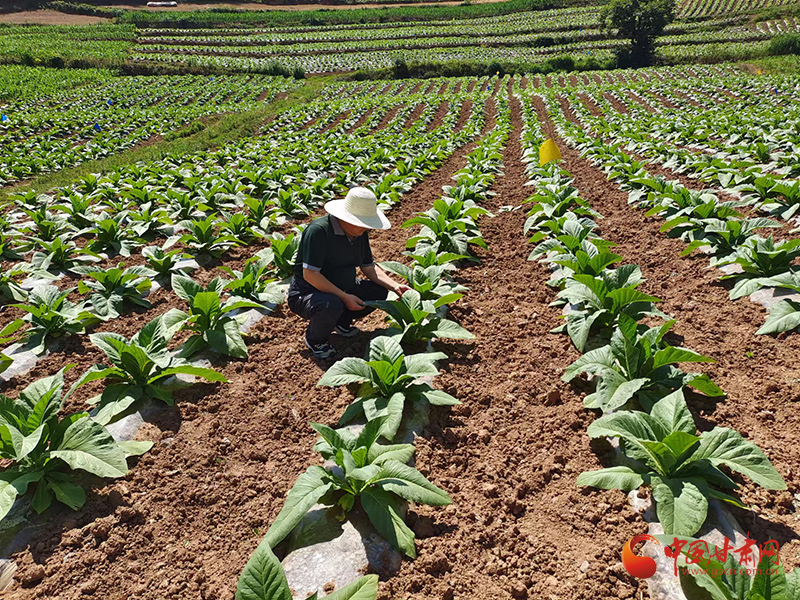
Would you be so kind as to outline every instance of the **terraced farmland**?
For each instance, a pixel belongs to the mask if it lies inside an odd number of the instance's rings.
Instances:
[[[215,12],[167,28],[106,24],[63,42],[68,30],[54,29],[52,43],[36,47],[48,28],[14,26],[0,44],[0,55],[51,66],[0,66],[0,467],[0,586],[4,598],[72,600],[88,598],[284,600],[311,597],[374,599],[707,599],[792,600],[800,588],[798,357],[800,350],[800,76],[756,60],[794,20],[752,20],[755,4],[686,3],[658,43],[658,59],[680,65],[605,70],[622,44],[599,29],[599,6],[549,8],[465,19],[272,25],[245,16],[237,26]],[[286,302],[306,227],[355,186],[371,189],[393,227],[367,234],[375,260],[396,284],[349,338],[345,327],[331,337],[337,356],[320,359],[307,349],[306,324]],[[412,66],[469,58],[484,76],[403,78],[399,57]],[[779,547],[780,567],[768,574],[676,576],[671,569],[708,559],[721,568],[768,567]],[[61,42],[73,60],[96,59],[109,68],[57,68]],[[644,577],[628,562],[632,553],[657,558],[656,574]],[[555,57],[578,69],[543,73],[533,67]],[[348,72],[389,67],[396,79]],[[755,62],[698,64],[730,54]],[[158,13],[116,17],[159,22]],[[737,551],[754,541],[757,557]],[[723,537],[732,551],[720,559]]]

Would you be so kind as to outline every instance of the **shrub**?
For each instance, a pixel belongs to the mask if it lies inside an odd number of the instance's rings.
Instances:
[[[773,55],[777,55],[800,54],[800,33],[788,33],[776,35],[772,38],[768,48],[768,54]]]

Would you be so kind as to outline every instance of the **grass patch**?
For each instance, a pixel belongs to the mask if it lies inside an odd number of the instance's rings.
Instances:
[[[751,73],[756,73],[760,70],[763,74],[796,74],[800,73],[800,56],[794,55],[788,55],[784,56],[778,56],[766,57],[749,61],[740,66]]]
[[[196,133],[170,140],[165,139],[154,144],[131,149],[101,160],[91,161],[52,173],[44,173],[35,178],[0,190],[0,204],[7,202],[9,194],[28,191],[32,189],[43,192],[67,185],[76,179],[91,173],[104,172],[129,164],[159,160],[172,153],[185,154],[219,147],[232,140],[257,135],[266,120],[295,105],[308,103],[313,100],[324,86],[336,79],[336,76],[307,78],[304,86],[290,92],[286,98],[278,99],[267,105],[241,113],[209,116],[204,128]]]

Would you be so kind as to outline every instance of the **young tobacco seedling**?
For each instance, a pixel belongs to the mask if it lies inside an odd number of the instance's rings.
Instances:
[[[646,316],[669,318],[654,305],[661,300],[634,289],[643,281],[640,268],[635,265],[623,265],[616,269],[600,272],[597,276],[576,273],[566,280],[566,287],[558,294],[558,301],[569,303],[572,309],[566,316],[566,324],[553,329],[552,333],[560,333],[566,331],[579,351],[584,352],[592,330],[606,330],[616,326],[621,315],[626,315],[637,322]],[[607,258],[603,260],[604,254],[599,254],[594,258],[598,259],[597,267],[606,264],[613,257],[618,260],[618,256],[606,253]],[[561,264],[567,261],[554,261]]]
[[[244,271],[235,271],[227,267],[219,267],[234,279],[226,283],[226,288],[235,296],[263,304],[267,303],[280,304],[283,300],[283,292],[273,278],[269,278],[271,261],[274,255],[267,249],[261,251],[246,261]]]
[[[270,235],[271,243],[271,262],[276,275],[280,279],[285,279],[293,277],[296,259],[301,237],[302,229],[297,228],[296,232],[284,236],[277,232]],[[269,258],[269,254],[265,252],[264,257]]]
[[[91,279],[80,281],[77,290],[82,294],[90,294],[89,299],[92,305],[94,314],[104,321],[118,317],[123,311],[125,302],[145,308],[151,308],[152,304],[142,296],[152,288],[152,279],[156,276],[156,272],[144,266],[134,266],[126,268],[121,262],[117,267],[101,269],[95,266],[82,266],[73,268],[72,271],[77,274],[85,275]]]
[[[759,228],[780,228],[781,226],[778,222],[764,218],[752,218],[736,220],[718,220],[712,219],[707,222],[702,229],[693,231],[691,235],[691,243],[681,252],[681,256],[689,255],[697,248],[708,247],[713,258],[709,261],[711,266],[723,265],[729,259],[734,258],[738,248],[746,244]]]
[[[718,468],[724,466],[749,478],[766,489],[783,491],[787,485],[761,450],[734,430],[720,427],[697,435],[694,420],[686,405],[682,390],[678,390],[654,403],[650,414],[636,411],[622,411],[602,416],[589,426],[588,433],[593,438],[608,436],[620,438],[623,451],[632,464],[581,473],[576,485],[628,491],[647,485],[651,487],[658,518],[667,534],[690,536],[697,532],[706,520],[709,499],[714,498],[746,509],[734,494],[739,486]]]
[[[397,458],[409,458],[413,450],[402,446],[381,446],[376,443],[382,425],[380,420],[369,422],[357,437],[319,424],[310,424],[324,439],[314,447],[335,463],[335,467],[310,466],[287,494],[284,506],[268,531],[263,542],[273,548],[289,534],[313,505],[318,503],[336,507],[346,515],[358,502],[380,535],[396,548],[413,559],[416,555],[413,531],[404,523],[401,510],[403,500],[435,506],[449,505],[452,501],[447,493],[435,486],[420,473]]]
[[[17,304],[9,305],[28,313],[22,318],[14,321],[3,330],[8,336],[10,327],[18,329],[27,323],[31,326],[21,334],[36,355],[44,351],[46,338],[83,333],[86,327],[99,321],[98,317],[85,309],[83,304],[76,305],[65,298],[76,288],[66,289],[62,291],[52,285],[41,285],[36,287],[28,294],[28,304]]]
[[[733,279],[735,284],[729,295],[730,299],[734,300],[750,294],[765,286],[771,285],[771,278],[796,270],[792,263],[800,256],[800,240],[786,240],[776,243],[771,236],[764,238],[757,236],[753,236],[742,246],[738,248],[736,258],[732,260],[724,261],[723,264],[739,264],[745,272],[725,275],[720,279]]]
[[[439,338],[458,339],[473,339],[475,336],[455,322],[444,318],[437,314],[437,309],[452,301],[447,295],[436,301],[422,300],[419,293],[413,289],[404,293],[402,297],[392,301],[384,300],[365,302],[369,306],[374,306],[386,312],[390,327],[387,334],[400,342],[413,343],[417,341],[425,341]]]
[[[47,509],[55,499],[76,511],[85,503],[85,491],[76,481],[75,471],[81,470],[103,478],[122,478],[128,471],[126,460],[129,456],[139,455],[151,449],[152,442],[116,442],[106,428],[84,413],[73,414],[60,419],[58,413],[72,389],[62,398],[64,380],[63,375],[71,364],[53,376],[38,380],[21,391],[16,399],[0,394],[0,457],[10,462],[0,476],[0,519],[4,518],[11,509],[17,497],[25,494],[32,483],[36,485],[32,506],[38,514]]]
[[[221,234],[216,231],[217,223],[217,218],[215,214],[211,214],[204,219],[186,220],[182,221],[178,224],[189,231],[179,237],[170,238],[165,244],[165,249],[179,240],[198,252],[219,258],[230,248],[238,245],[238,240],[230,234]]]
[[[396,261],[388,261],[380,263],[381,268],[401,277],[415,290],[419,292],[422,300],[432,300],[437,301],[442,298],[448,298],[447,303],[455,301],[463,296],[460,292],[467,291],[467,287],[456,283],[448,279],[446,275],[449,270],[448,263],[441,265],[434,265],[423,267],[418,264],[408,266]]]
[[[76,243],[71,241],[69,235],[60,235],[51,241],[37,240],[37,245],[43,250],[34,252],[31,261],[31,272],[46,272],[52,270],[69,270],[89,262],[102,260],[100,256],[88,248],[81,249],[77,247]]]
[[[180,250],[172,250],[166,251],[162,248],[157,246],[149,246],[142,249],[142,254],[147,262],[149,268],[155,272],[157,277],[164,278],[170,277],[173,273],[186,276],[186,272],[178,266],[181,259],[189,257],[189,255]]]
[[[188,277],[173,274],[172,287],[177,296],[189,303],[190,309],[189,314],[177,309],[171,309],[162,317],[168,330],[187,330],[193,333],[183,345],[180,356],[188,358],[204,349],[208,348],[221,354],[238,358],[247,358],[247,347],[240,333],[240,316],[231,316],[230,312],[243,308],[263,308],[259,303],[232,296],[223,302],[220,296],[226,284],[224,280],[218,278],[211,281],[206,289]]]
[[[97,222],[94,229],[95,238],[87,247],[94,252],[104,252],[111,256],[119,255],[124,257],[129,256],[134,247],[138,242],[138,238],[130,231],[121,225],[127,214],[124,210],[112,217],[106,215]]]
[[[612,335],[610,344],[588,352],[569,366],[561,379],[567,383],[582,373],[595,374],[599,380],[594,393],[587,396],[584,401],[586,407],[599,409],[606,413],[616,409],[635,399],[646,411],[662,397],[687,385],[708,396],[723,396],[724,392],[704,373],[685,373],[675,366],[679,362],[716,362],[689,349],[669,346],[662,339],[676,321],[672,320],[659,327],[647,328],[642,332],[635,320],[625,314],[619,314],[617,328]]]
[[[80,384],[103,379],[109,382],[103,393],[88,402],[97,405],[97,413],[93,419],[104,425],[115,419],[140,400],[146,398],[156,398],[172,406],[173,400],[171,391],[163,385],[165,378],[180,374],[197,376],[213,382],[228,382],[222,374],[212,369],[190,365],[167,347],[175,331],[169,329],[162,318],[158,317],[148,323],[130,339],[112,332],[102,332],[89,335],[93,344],[105,353],[112,366],[94,365],[78,380]]]
[[[446,358],[445,354],[437,352],[405,355],[399,343],[392,338],[378,337],[371,341],[368,361],[349,356],[334,363],[318,382],[319,386],[339,386],[354,383],[362,383],[357,399],[345,410],[338,424],[344,425],[363,415],[369,421],[380,419],[384,422],[379,434],[389,440],[393,440],[401,423],[406,403],[426,401],[433,405],[457,405],[459,401],[445,392],[433,389],[428,383],[416,383],[419,378],[436,376],[439,372],[435,362]]]

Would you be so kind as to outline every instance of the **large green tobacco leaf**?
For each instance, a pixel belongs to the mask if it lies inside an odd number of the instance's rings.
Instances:
[[[51,458],[58,458],[62,460],[73,469],[81,469],[101,477],[123,477],[128,471],[125,454],[118,446],[106,429],[101,425],[88,417],[84,417],[77,420],[69,425],[65,431],[62,440],[57,449],[50,452]]]
[[[786,490],[786,484],[781,475],[777,472],[761,449],[753,443],[745,439],[736,431],[726,428],[715,427],[712,431],[703,433],[699,447],[689,460],[695,461],[705,458],[715,466],[723,465],[746,476],[767,489]]]
[[[576,485],[581,486],[590,486],[602,489],[619,489],[625,491],[629,491],[639,488],[644,482],[642,476],[626,466],[617,466],[593,471],[581,472],[576,481]]]
[[[391,492],[409,501],[435,506],[441,506],[451,504],[451,500],[448,494],[431,483],[418,471],[414,468],[393,460],[388,460],[381,465],[381,471],[373,482],[376,486],[386,491]]]
[[[800,302],[789,300],[783,300],[770,309],[769,316],[765,323],[757,332],[759,335],[780,333],[786,331],[790,331],[800,327]]]
[[[235,600],[293,600],[282,566],[272,551],[266,537],[259,545],[247,563],[239,579],[235,595]]]
[[[301,475],[287,495],[284,506],[266,534],[264,540],[270,547],[274,547],[283,540],[302,519],[305,515],[333,486],[327,471],[321,467],[313,466]]]
[[[346,357],[333,364],[324,374],[317,384],[319,386],[339,386],[357,382],[367,381],[371,379],[371,374],[370,367],[364,360],[352,357]]]
[[[6,472],[0,475],[0,521],[4,518],[12,508],[17,497],[26,494],[29,484],[39,481],[42,477],[43,473],[39,470],[21,475],[15,472]]]
[[[31,453],[39,443],[44,432],[45,426],[41,425],[30,434],[26,435],[11,424],[0,425],[0,441],[2,441],[4,453],[8,453],[15,461],[21,461]]]
[[[400,512],[399,501],[389,492],[376,488],[368,487],[360,495],[362,507],[367,514],[371,522],[381,536],[389,542],[393,547],[397,548],[411,558],[416,558],[416,552],[414,544],[414,533],[406,525]]]
[[[653,477],[651,481],[653,496],[656,502],[657,516],[666,534],[691,536],[698,531],[705,521],[708,509],[707,486],[700,480],[678,480]],[[698,486],[705,488],[705,494]]]
[[[239,324],[233,319],[227,319],[222,322],[222,327],[208,330],[202,334],[211,348],[218,353],[236,358],[246,358],[248,354],[246,345],[239,330]]]

